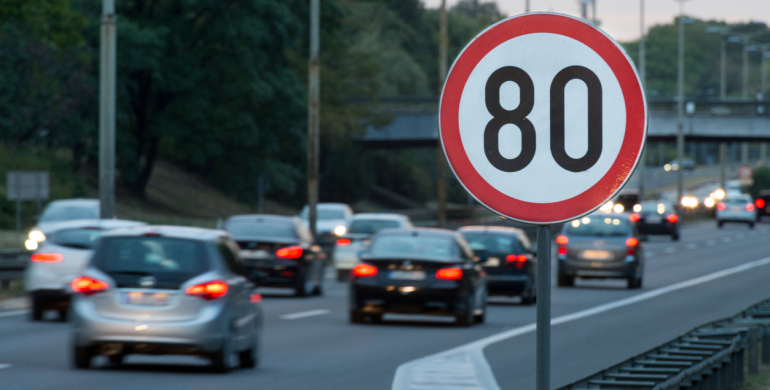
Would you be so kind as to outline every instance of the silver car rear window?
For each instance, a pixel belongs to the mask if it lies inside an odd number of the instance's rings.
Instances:
[[[450,237],[438,237],[406,235],[386,235],[375,238],[370,246],[369,255],[376,258],[426,259],[443,260],[452,260],[458,258],[457,249],[457,243]]]
[[[97,228],[83,228],[79,229],[71,229],[61,230],[49,235],[48,239],[52,243],[61,246],[80,249],[91,249],[95,248],[98,241],[102,234],[102,230]]]
[[[569,223],[565,224],[565,234],[573,236],[625,236],[629,235],[631,231],[631,227],[627,216],[617,215],[609,215],[605,216],[585,217],[578,220],[574,220]]]
[[[82,219],[99,219],[99,206],[75,206],[71,205],[65,206],[60,206],[52,205],[46,208],[39,221],[49,222],[58,221],[64,221]]]
[[[233,236],[246,237],[270,237],[293,238],[297,238],[297,233],[293,222],[289,221],[282,221],[253,219],[253,220],[243,219],[245,220],[238,220],[228,221],[225,226],[225,230],[229,231]]]
[[[387,228],[395,228],[400,227],[399,221],[392,220],[374,219],[368,220],[362,219],[358,219],[353,221],[350,226],[349,233],[364,234],[372,234],[376,233],[381,230]]]

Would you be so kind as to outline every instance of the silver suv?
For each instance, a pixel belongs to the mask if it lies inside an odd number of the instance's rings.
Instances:
[[[178,354],[197,355],[209,358],[215,371],[224,372],[231,370],[232,357],[237,353],[241,367],[250,368],[258,365],[260,340],[263,317],[259,295],[254,293],[254,286],[239,259],[237,246],[226,232],[206,229],[164,226],[147,226],[112,231],[103,235],[88,266],[82,274],[71,283],[74,296],[72,306],[73,328],[73,363],[76,368],[89,368],[94,355],[106,355],[112,364],[121,364],[127,354]]]

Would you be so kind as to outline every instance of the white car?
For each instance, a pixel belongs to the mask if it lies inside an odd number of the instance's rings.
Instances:
[[[359,263],[359,254],[365,249],[368,244],[370,237],[382,229],[391,228],[409,228],[413,227],[411,222],[407,216],[398,214],[376,213],[359,213],[352,217],[347,228],[347,233],[336,241],[332,256],[337,273],[337,280],[340,281],[347,279],[349,273],[355,265]]]
[[[333,243],[335,237],[344,235],[346,231],[348,223],[353,214],[352,209],[347,204],[339,203],[317,203],[317,209],[316,232],[316,240],[320,245]],[[300,216],[306,225],[309,226],[309,208],[307,205],[303,208]]]
[[[48,238],[33,252],[30,262],[25,271],[25,288],[30,297],[32,309],[31,318],[36,321],[41,320],[46,310],[54,310],[58,311],[62,320],[66,319],[66,314],[69,306],[71,291],[71,283],[86,266],[100,237],[104,231],[117,228],[145,225],[141,222],[118,220],[80,220],[60,223],[55,230],[48,230]]]
[[[37,248],[41,242],[45,241],[47,234],[54,230],[58,229],[58,226],[76,220],[94,220],[100,218],[100,201],[97,199],[67,199],[53,201],[48,204],[37,222],[36,226],[30,231],[26,245],[28,250],[33,250]]]
[[[755,206],[750,196],[746,194],[729,193],[717,204],[715,214],[718,227],[722,227],[725,222],[730,222],[747,223],[751,229],[757,220]]]

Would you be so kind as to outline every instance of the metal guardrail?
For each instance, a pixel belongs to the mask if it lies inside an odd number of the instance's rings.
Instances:
[[[735,316],[702,326],[669,342],[598,373],[563,387],[557,390],[606,389],[665,390],[669,389],[718,390],[739,389],[744,381],[744,356],[748,356],[749,374],[754,375],[758,374],[760,338],[762,346],[762,363],[770,363],[770,299],[753,306]]]

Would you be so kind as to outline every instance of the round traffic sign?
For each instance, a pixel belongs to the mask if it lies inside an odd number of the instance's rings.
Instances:
[[[646,100],[634,65],[618,43],[596,27],[571,16],[552,13],[532,13],[506,19],[491,26],[471,41],[460,54],[448,74],[440,102],[439,121],[441,142],[450,165],[459,181],[482,204],[504,217],[528,223],[547,224],[575,219],[594,211],[617,193],[629,178],[639,160],[645,141],[647,123]]]

